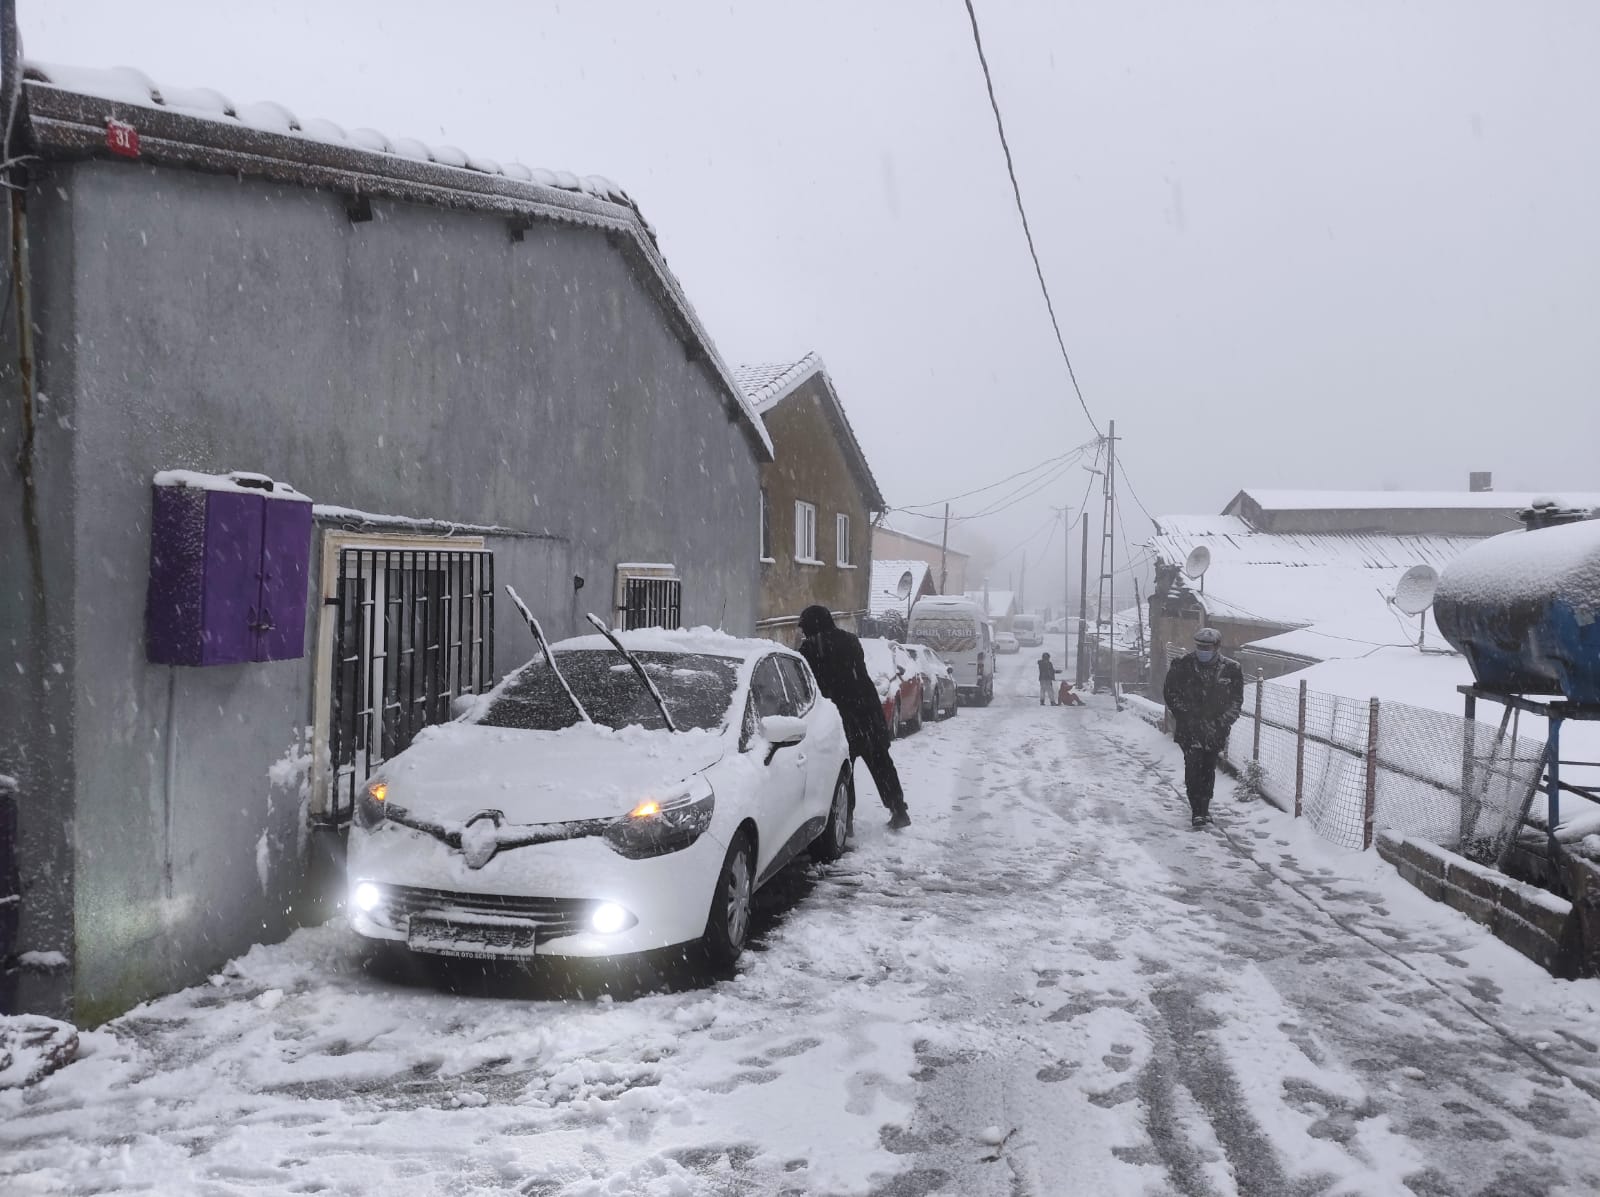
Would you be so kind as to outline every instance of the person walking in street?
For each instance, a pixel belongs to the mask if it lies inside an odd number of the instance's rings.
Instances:
[[[888,826],[897,830],[911,825],[900,779],[889,752],[889,737],[877,688],[866,668],[864,655],[858,636],[837,627],[828,608],[814,604],[803,611],[799,622],[804,638],[799,649],[811,667],[823,696],[834,702],[839,711],[850,748],[852,763],[857,757],[864,759],[883,803],[892,815]]]
[[[1048,652],[1044,652],[1038,660],[1038,666],[1040,705],[1045,705],[1047,698],[1051,705],[1059,705],[1059,701],[1055,681],[1057,672]]]
[[[1221,634],[1213,628],[1203,627],[1194,634],[1195,650],[1171,663],[1163,687],[1163,699],[1175,722],[1174,737],[1184,754],[1186,791],[1191,808],[1192,826],[1199,827],[1211,821],[1209,809],[1213,793],[1218,756],[1227,748],[1231,726],[1240,714],[1243,702],[1243,673],[1238,662],[1220,654]]]

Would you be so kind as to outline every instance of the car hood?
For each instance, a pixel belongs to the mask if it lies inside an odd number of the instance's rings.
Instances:
[[[651,797],[716,763],[728,748],[723,734],[698,730],[677,733],[632,727],[618,731],[584,724],[553,733],[453,723],[426,729],[409,748],[378,770],[389,786],[387,801],[418,817],[443,823],[463,822],[483,810],[500,810],[511,824],[535,824],[623,816],[642,799]]]

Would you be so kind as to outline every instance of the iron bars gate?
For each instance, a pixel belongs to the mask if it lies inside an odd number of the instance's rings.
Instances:
[[[494,588],[492,552],[354,548],[340,551],[333,671],[333,702],[329,745],[332,781],[326,818],[337,827],[349,822],[358,790],[381,764],[407,747],[423,727],[450,719],[452,701],[461,694],[485,692],[492,685]]]
[[[622,626],[625,630],[649,627],[675,629],[681,627],[681,580],[661,577],[625,576],[623,580]]]

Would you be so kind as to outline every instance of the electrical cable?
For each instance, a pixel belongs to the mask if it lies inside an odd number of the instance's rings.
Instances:
[[[1085,416],[1098,436],[1101,432],[1083,397],[1064,340],[1034,241],[1016,173],[1012,153],[1006,136],[990,70],[981,40],[977,17],[971,0],[965,0],[975,45],[984,76],[987,90],[1022,226],[1058,345],[1076,396]]]
[[[895,511],[912,512],[917,509],[940,506],[979,494],[1041,469],[1079,456],[1096,442],[1091,440],[1073,448],[1067,452],[1045,460],[1010,475],[997,481],[964,493],[922,504],[907,504],[891,509]]]

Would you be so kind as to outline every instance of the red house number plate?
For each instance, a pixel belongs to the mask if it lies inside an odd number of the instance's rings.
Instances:
[[[135,126],[114,119],[107,122],[106,137],[106,144],[112,153],[131,158],[140,157],[139,136]]]

